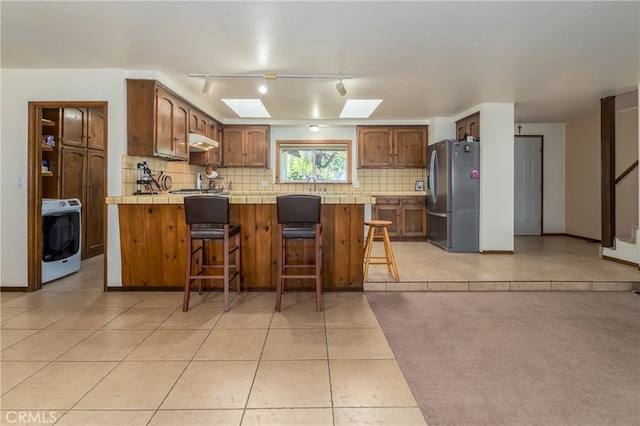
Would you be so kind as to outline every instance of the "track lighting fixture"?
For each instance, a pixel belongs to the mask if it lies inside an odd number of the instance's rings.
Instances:
[[[345,96],[347,92],[342,80],[352,78],[354,77],[351,75],[317,74],[277,74],[273,73],[255,74],[251,73],[243,74],[232,74],[206,73],[208,74],[189,74],[189,77],[205,78],[202,92],[208,95],[213,92],[213,78],[235,78],[239,77],[262,78],[262,82],[258,87],[259,92],[263,94],[267,93],[268,89],[266,82],[267,79],[286,78],[324,79],[339,79],[339,81],[336,85],[336,89],[341,96]]]
[[[341,96],[345,96],[347,92],[345,87],[342,81],[342,77],[336,85],[336,89],[340,95]]]
[[[213,79],[207,76],[205,79],[202,91],[205,95],[211,95],[213,91],[214,87],[214,84]]]

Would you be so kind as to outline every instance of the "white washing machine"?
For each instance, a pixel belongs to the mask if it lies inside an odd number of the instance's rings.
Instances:
[[[81,202],[77,199],[42,199],[42,284],[51,281],[78,271],[81,265]]]

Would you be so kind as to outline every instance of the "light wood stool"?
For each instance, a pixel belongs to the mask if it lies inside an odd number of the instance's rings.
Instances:
[[[391,221],[381,220],[370,220],[363,223],[369,227],[364,249],[364,281],[367,280],[369,265],[374,264],[386,264],[388,272],[392,273],[395,280],[399,282],[399,275],[395,259],[388,234],[387,228],[393,224]],[[385,256],[371,256],[372,247],[375,240],[382,240],[384,245]],[[376,233],[376,228],[380,228],[382,232],[377,234]],[[384,261],[380,261],[379,259],[384,259]]]

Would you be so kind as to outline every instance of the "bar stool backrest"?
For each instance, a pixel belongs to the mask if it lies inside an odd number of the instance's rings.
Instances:
[[[185,217],[187,225],[200,224],[229,224],[229,198],[223,196],[207,195],[205,196],[192,196],[184,198]]]
[[[316,195],[297,194],[291,195],[284,195],[276,197],[278,223],[286,225],[293,224],[315,224],[320,223],[320,217],[321,197]]]

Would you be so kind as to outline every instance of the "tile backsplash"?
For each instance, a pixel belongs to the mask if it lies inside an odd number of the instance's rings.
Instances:
[[[426,168],[410,168],[408,169],[357,169],[353,184],[347,184],[317,183],[317,190],[332,193],[375,193],[400,192],[415,191],[416,180],[426,182]],[[170,161],[158,158],[123,155],[122,160],[122,184],[123,195],[133,194],[137,189],[137,164],[146,161],[153,174],[161,173],[171,176],[173,189],[195,188],[197,173],[202,173],[204,180],[204,185],[207,185],[203,166],[190,165],[186,162],[180,161]],[[247,168],[217,168],[218,175],[217,183],[237,191],[275,191],[292,192],[309,191],[311,185],[307,183],[286,184],[274,183],[274,173],[272,169]]]

